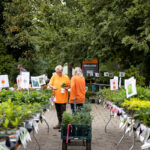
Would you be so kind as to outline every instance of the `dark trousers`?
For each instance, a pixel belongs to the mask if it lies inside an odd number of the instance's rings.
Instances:
[[[66,111],[66,104],[61,104],[55,103],[55,106],[56,110],[59,123],[60,125],[62,122],[62,116],[64,111]]]
[[[83,106],[83,104],[76,104],[76,110],[82,108]],[[74,114],[75,111],[75,106],[72,102],[71,104],[71,109]]]

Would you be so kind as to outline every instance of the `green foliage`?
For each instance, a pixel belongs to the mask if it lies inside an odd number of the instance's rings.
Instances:
[[[84,104],[84,107],[79,110],[74,114],[72,114],[68,112],[64,112],[63,115],[63,124],[70,124],[68,123],[75,124],[91,124],[92,120],[92,117],[90,113],[92,109],[91,110],[91,105],[89,104]]]
[[[52,94],[51,91],[44,90],[36,91],[30,91],[29,95],[28,92],[29,91],[19,91],[15,92],[17,91],[2,90],[1,92],[0,90],[0,102],[4,102],[8,100],[9,99],[11,99],[11,101],[17,104],[21,104],[24,103],[29,104],[38,103],[42,105],[44,108],[49,102],[49,98],[51,95]]]
[[[96,94],[96,93],[91,91],[87,91],[85,97],[88,98],[92,96],[95,96]]]
[[[31,117],[31,115],[40,109],[41,105],[37,103],[31,104],[16,104],[9,99],[7,102],[4,102],[0,103],[0,130],[6,129],[17,128],[21,125],[21,123],[30,117]]]
[[[122,88],[116,91],[112,91],[108,88],[107,88],[100,90],[99,95],[98,93],[99,97],[101,97],[105,100],[113,101],[116,105],[121,105],[124,101],[126,98],[126,93],[125,89]],[[149,88],[146,88],[140,87],[138,85],[137,90],[137,95],[136,95],[132,97],[139,98],[142,100],[150,100],[150,92]]]
[[[130,68],[125,71],[126,75],[126,78],[129,78],[133,76],[136,78],[137,84],[137,85],[141,86],[145,86],[145,79],[146,81],[145,77],[144,77],[140,75],[138,70],[133,66],[131,64]]]
[[[142,123],[149,126],[150,124],[150,101],[138,99],[137,98],[133,98],[129,100],[125,100],[124,104],[123,102],[122,105],[123,106],[129,111],[134,111],[134,118],[137,120],[141,120]]]

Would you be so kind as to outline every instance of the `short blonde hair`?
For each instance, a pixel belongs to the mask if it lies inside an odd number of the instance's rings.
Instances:
[[[74,75],[83,76],[82,71],[80,67],[76,67],[74,70]]]
[[[63,71],[63,67],[61,65],[58,65],[55,67],[55,71],[59,70]]]

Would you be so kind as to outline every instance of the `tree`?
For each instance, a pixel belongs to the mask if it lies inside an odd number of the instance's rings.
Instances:
[[[54,4],[50,1],[47,1],[47,3],[43,3],[40,5],[36,5],[37,11],[35,10],[34,14],[37,14],[33,17],[35,17],[33,20],[34,27],[33,25],[35,35],[32,38],[36,46],[36,48],[44,53],[50,54],[52,62],[55,64],[63,64],[67,62],[70,66],[70,70],[72,70],[72,66],[75,64],[79,64],[87,55],[88,46],[90,41],[89,34],[90,28],[86,23],[86,21],[84,17],[79,11],[79,9],[74,9],[78,7],[78,5],[73,5],[74,7],[75,8],[69,7],[67,1],[65,7],[60,1]]]

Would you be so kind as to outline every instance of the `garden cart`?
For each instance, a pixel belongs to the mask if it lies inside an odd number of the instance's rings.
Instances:
[[[71,145],[71,141],[73,141],[77,140],[85,142],[86,140],[86,150],[91,150],[91,139],[92,135],[91,128],[91,124],[62,124],[61,126],[61,130],[62,146],[62,150],[67,150],[68,145]],[[76,115],[77,108],[76,107],[76,103],[80,100],[76,99],[71,100],[73,101],[74,105],[74,115]]]
[[[68,124],[69,125],[65,124],[62,124],[61,126],[61,130],[62,146],[62,150],[67,150],[68,145],[68,141],[72,142],[70,141],[73,140],[82,140],[86,141],[86,150],[91,150],[91,140],[92,134],[91,129],[91,125],[85,124],[86,125],[72,124],[74,125]]]

